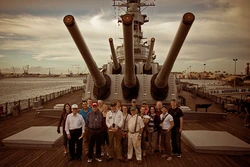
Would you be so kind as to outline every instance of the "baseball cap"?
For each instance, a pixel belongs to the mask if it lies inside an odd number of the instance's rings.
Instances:
[[[143,101],[142,104],[147,104],[147,102],[145,101]]]
[[[76,104],[74,104],[70,107],[73,109],[78,109],[78,105]]]
[[[132,99],[132,103],[136,103],[136,99]]]
[[[94,107],[97,107],[99,105],[96,103],[92,103],[93,108]]]

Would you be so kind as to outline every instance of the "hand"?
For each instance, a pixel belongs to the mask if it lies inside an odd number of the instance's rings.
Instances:
[[[140,141],[141,140],[141,136],[139,134],[138,136],[138,140]]]
[[[60,129],[58,127],[57,132],[58,133],[60,133]]]
[[[83,138],[84,137],[84,133],[82,133],[82,134],[79,138],[79,140]]]
[[[182,132],[182,128],[181,129],[180,127],[179,132]]]
[[[159,124],[160,127],[162,127],[162,124]]]
[[[72,139],[71,138],[70,134],[67,134],[68,139]]]

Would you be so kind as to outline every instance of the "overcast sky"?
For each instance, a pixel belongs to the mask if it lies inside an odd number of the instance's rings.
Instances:
[[[113,37],[115,46],[120,45],[123,41],[118,38],[122,38],[122,26],[117,24],[117,15],[124,12],[112,6],[113,0],[9,0],[7,1],[0,1],[0,68],[2,72],[15,67],[16,71],[21,71],[22,66],[28,65],[31,67],[30,72],[48,73],[50,67],[52,73],[65,73],[69,70],[75,73],[79,71],[82,72],[86,71],[86,66],[69,33],[62,20],[65,15],[72,14],[75,18],[83,36],[96,62],[100,67],[110,60],[110,52],[108,38]],[[149,20],[142,28],[144,35],[148,40],[153,37],[156,37],[155,47],[156,61],[162,64],[164,61],[173,40],[183,14],[187,12],[191,12],[195,14],[196,19],[192,26],[184,44],[174,65],[172,71],[184,71],[190,66],[193,71],[204,71],[204,62],[206,65],[206,71],[225,71],[229,73],[234,73],[234,63],[233,59],[237,58],[237,73],[244,72],[247,62],[250,62],[250,0],[156,0],[147,2],[154,2],[156,6],[145,9],[142,14],[148,14]]]

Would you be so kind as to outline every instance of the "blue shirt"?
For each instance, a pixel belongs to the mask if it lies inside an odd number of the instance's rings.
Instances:
[[[92,108],[89,108],[89,106],[87,112],[83,110],[85,109],[81,109],[79,113],[81,115],[82,115],[83,118],[86,123],[86,118],[88,113],[92,111]]]

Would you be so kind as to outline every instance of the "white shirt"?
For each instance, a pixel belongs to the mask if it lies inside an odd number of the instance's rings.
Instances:
[[[84,133],[85,126],[85,122],[83,118],[80,114],[77,113],[76,115],[72,115],[74,114],[72,113],[68,115],[66,120],[65,127],[66,134],[67,134],[71,133],[68,131],[71,130],[82,128],[82,133]]]
[[[107,112],[106,117],[106,124],[108,128],[112,127],[112,126],[114,123],[116,128],[121,128],[123,124],[123,116],[121,111],[119,110],[118,110],[114,112],[110,110],[110,111]]]
[[[131,116],[131,117],[128,121],[128,131],[134,133],[136,120],[137,116],[137,114],[133,115],[135,116]],[[143,120],[139,115],[138,118],[136,126],[136,132],[140,132],[138,131],[145,126],[143,122]]]
[[[126,115],[123,115],[123,121],[122,130],[127,131],[128,129],[128,122],[131,117],[131,115],[127,113]],[[124,125],[125,123],[125,127]],[[126,120],[125,121],[125,119],[126,119]]]
[[[160,120],[161,120],[166,116],[164,115],[168,114],[168,115],[164,120],[162,123],[162,129],[166,130],[170,129],[168,128],[171,127],[171,123],[169,122],[173,121],[173,117],[169,114],[167,113],[166,112],[163,116],[163,112],[160,116]]]

